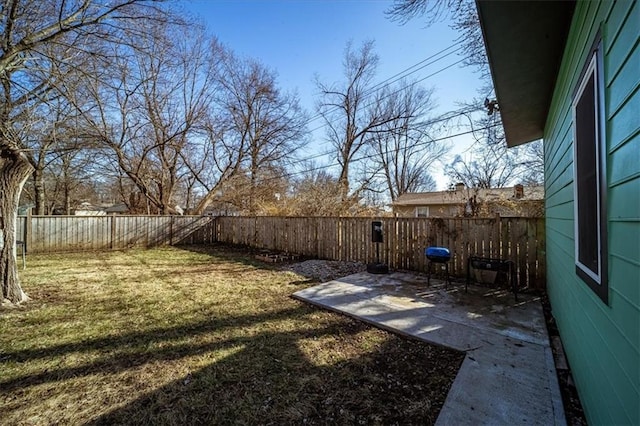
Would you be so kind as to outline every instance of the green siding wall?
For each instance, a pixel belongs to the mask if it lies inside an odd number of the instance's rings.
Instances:
[[[548,288],[552,307],[586,414],[590,424],[640,424],[640,42],[640,1],[623,0],[616,2],[581,1],[577,4],[545,131],[545,156],[547,235]],[[607,215],[609,260],[609,305],[605,305],[576,275],[574,263],[573,138],[571,106],[571,97],[597,31],[601,30],[604,54],[606,160],[607,174]]]

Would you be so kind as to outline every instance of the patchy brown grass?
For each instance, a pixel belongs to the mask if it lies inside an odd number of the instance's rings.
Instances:
[[[462,354],[400,337],[304,304],[287,297],[299,288],[300,276],[253,261],[250,256],[226,247],[189,247],[119,252],[29,256],[27,270],[22,272],[23,286],[33,300],[22,307],[0,309],[0,408],[2,424],[240,424],[351,424],[434,423],[462,359]]]

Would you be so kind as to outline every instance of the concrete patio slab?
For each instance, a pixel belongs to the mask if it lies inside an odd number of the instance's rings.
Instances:
[[[512,293],[472,285],[466,293],[462,284],[446,287],[443,282],[433,279],[428,287],[426,275],[397,272],[386,275],[359,273],[296,292],[292,297],[329,309],[343,313],[391,331],[466,352],[466,357],[451,388],[437,421],[441,425],[516,424],[565,425],[566,421],[553,358],[540,301],[531,295],[520,295],[517,302]]]

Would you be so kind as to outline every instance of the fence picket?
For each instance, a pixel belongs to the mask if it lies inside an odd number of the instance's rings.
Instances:
[[[383,220],[384,241],[379,247],[381,260],[394,269],[426,270],[425,247],[436,245],[448,247],[453,255],[450,266],[453,275],[462,276],[466,273],[466,264],[469,256],[489,256],[512,260],[516,265],[520,286],[542,289],[545,284],[545,233],[544,218],[500,218],[484,219],[462,218],[448,219],[430,218],[359,218],[229,217],[171,216],[28,216],[19,221],[18,240],[25,241],[29,253],[46,253],[72,251],[122,249],[172,244],[208,244],[214,242],[238,244],[264,249],[282,251],[331,260],[371,262],[375,259],[375,245],[371,241],[371,220]]]

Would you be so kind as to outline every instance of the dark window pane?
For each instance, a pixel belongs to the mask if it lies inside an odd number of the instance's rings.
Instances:
[[[598,224],[598,198],[597,159],[596,154],[597,144],[595,106],[596,101],[594,92],[595,80],[592,72],[576,106],[576,157],[575,161],[576,173],[577,197],[578,245],[578,261],[591,270],[594,274],[599,275],[598,260],[599,251],[598,242],[599,229]]]

